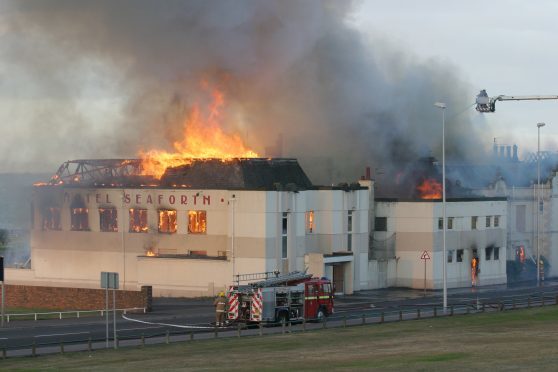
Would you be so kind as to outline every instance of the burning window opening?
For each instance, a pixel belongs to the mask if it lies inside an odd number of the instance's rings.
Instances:
[[[207,220],[206,211],[188,211],[188,233],[195,234],[202,234],[206,233],[207,224]]]
[[[147,209],[141,209],[133,208],[129,210],[129,232],[144,233],[148,233],[147,213]]]
[[[146,252],[145,255],[149,257],[153,257],[158,255],[154,252],[153,248],[149,248]]]
[[[177,233],[177,210],[158,210],[159,218],[158,231],[161,233]]]
[[[103,232],[117,232],[118,230],[117,216],[117,212],[116,208],[99,208],[100,222],[100,230]]]
[[[85,231],[89,230],[88,219],[88,208],[71,208],[71,230],[76,231]]]
[[[45,209],[43,213],[42,228],[44,230],[61,230],[61,209],[57,207],[51,207]]]
[[[307,212],[306,213],[306,232],[309,233],[313,233],[315,228],[314,211],[309,211]]]
[[[88,216],[88,211],[82,198],[80,195],[75,195],[75,196],[70,206],[71,218],[71,230],[76,231],[89,231]]]

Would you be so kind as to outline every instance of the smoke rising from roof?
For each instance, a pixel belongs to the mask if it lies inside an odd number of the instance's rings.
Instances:
[[[0,150],[0,155],[11,164],[27,166],[51,162],[55,166],[68,158],[105,157],[134,157],[140,149],[169,149],[182,132],[182,122],[191,103],[209,99],[199,83],[204,81],[223,90],[227,104],[223,122],[226,130],[239,132],[249,146],[261,154],[283,134],[282,156],[299,158],[313,182],[324,183],[352,180],[360,175],[364,166],[388,168],[395,162],[406,162],[428,154],[439,155],[441,144],[441,112],[433,107],[435,100],[448,103],[448,116],[471,105],[472,90],[457,74],[454,67],[442,61],[415,61],[411,54],[393,49],[384,41],[372,40],[351,25],[350,19],[357,6],[349,2],[327,1],[116,1],[75,2],[70,0],[22,1],[0,4],[1,38],[5,41],[0,49],[0,67],[9,72],[0,83],[0,99],[6,101],[21,100],[27,103],[15,108],[11,121],[21,123],[0,129],[9,144]],[[448,120],[446,143],[448,155],[466,157],[482,152],[475,130],[464,114]]]

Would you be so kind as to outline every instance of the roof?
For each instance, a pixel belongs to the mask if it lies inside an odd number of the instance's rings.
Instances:
[[[312,183],[302,169],[296,159],[274,158],[236,158],[231,160],[211,159],[202,159],[177,167],[167,169],[161,180],[161,186],[180,186],[199,189],[238,189],[261,190],[287,190],[291,191],[312,189]]]

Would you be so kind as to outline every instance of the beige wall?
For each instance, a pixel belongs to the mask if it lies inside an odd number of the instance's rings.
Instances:
[[[280,270],[304,270],[306,264],[304,258],[307,253],[321,254],[347,250],[347,209],[353,210],[353,251],[358,259],[367,260],[368,246],[368,191],[316,190],[293,192],[164,189],[92,189],[61,187],[39,187],[34,190],[35,224],[31,236],[32,266],[35,280],[46,283],[97,288],[101,271],[112,271],[120,273],[121,287],[134,290],[142,285],[153,285],[154,295],[183,296],[213,295],[215,288],[225,286],[232,281],[233,271],[238,274]],[[89,210],[89,231],[70,231],[70,203],[79,193]],[[144,208],[148,210],[149,231],[145,233],[129,233],[129,208]],[[62,212],[62,231],[42,231],[42,211],[51,206],[60,207]],[[158,232],[158,209],[177,209],[177,233],[167,234]],[[205,210],[207,214],[207,232],[203,234],[188,234],[187,214],[189,210]],[[115,207],[118,214],[118,232],[100,232],[99,207]],[[143,257],[148,250],[161,254],[186,254],[190,251],[206,251],[209,256],[227,255],[228,260],[149,257]],[[281,228],[283,212],[289,212],[288,259],[281,258]],[[367,282],[367,272],[359,273],[359,265],[351,265],[349,277],[358,282],[356,288]],[[311,210],[315,211],[316,225],[314,232],[307,234],[305,226],[305,213]]]

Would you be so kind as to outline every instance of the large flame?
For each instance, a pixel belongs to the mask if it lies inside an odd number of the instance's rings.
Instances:
[[[430,178],[427,178],[420,184],[416,187],[418,194],[421,199],[442,199],[442,185],[434,179]]]
[[[211,104],[204,110],[197,104],[191,109],[185,121],[182,140],[174,142],[173,146],[176,151],[172,153],[158,150],[141,151],[140,156],[142,160],[142,174],[149,175],[159,178],[163,175],[167,167],[173,167],[191,163],[192,159],[201,159],[218,158],[224,161],[236,158],[251,158],[258,157],[257,153],[248,148],[238,134],[226,134],[220,127],[221,111],[225,103],[223,92],[208,88],[207,84],[201,84],[205,89],[210,91],[212,98]]]

